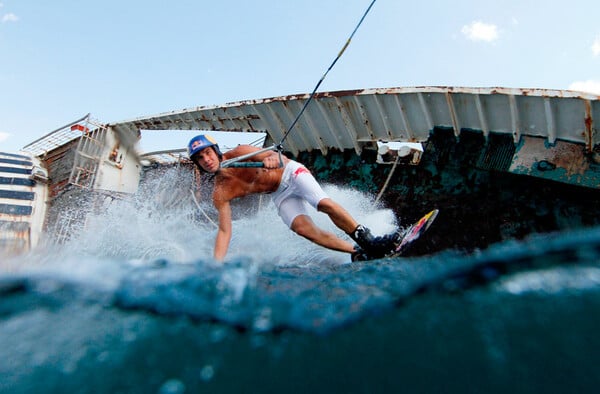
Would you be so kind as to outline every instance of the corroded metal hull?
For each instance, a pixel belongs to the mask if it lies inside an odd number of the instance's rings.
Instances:
[[[46,222],[51,233],[68,235],[69,228],[85,224],[85,212],[101,208],[108,200],[136,192],[142,171],[151,171],[154,167],[186,162],[185,150],[146,154],[135,149],[143,130],[154,130],[169,134],[169,130],[200,130],[230,132],[265,133],[265,146],[281,144],[287,154],[305,162],[322,180],[344,184],[378,194],[403,217],[407,206],[424,204],[420,214],[432,207],[442,208],[441,218],[449,214],[457,219],[472,216],[473,206],[461,210],[457,199],[467,200],[479,207],[487,206],[486,200],[494,201],[496,196],[489,194],[518,185],[525,191],[529,181],[551,194],[549,201],[557,196],[588,219],[581,219],[573,226],[597,223],[594,207],[600,188],[600,137],[597,132],[597,121],[600,117],[600,97],[576,92],[534,89],[431,87],[358,90],[317,93],[292,131],[282,140],[289,124],[311,96],[306,94],[277,97],[180,110],[108,124],[91,121],[89,115],[57,130],[24,147],[24,152],[39,162],[49,177],[47,208],[36,221]],[[511,233],[502,220],[520,221],[517,217],[501,218],[489,209],[490,225],[507,230],[496,234],[491,241],[537,230],[532,227]],[[59,220],[74,198],[86,202],[86,208],[65,225]],[[381,148],[381,143],[422,143],[423,149],[408,149],[406,153]],[[560,190],[572,188],[586,201],[594,201],[592,205],[567,198]],[[543,231],[561,228],[557,219]],[[536,198],[535,192],[527,191],[525,195]],[[27,243],[25,249],[35,245]]]

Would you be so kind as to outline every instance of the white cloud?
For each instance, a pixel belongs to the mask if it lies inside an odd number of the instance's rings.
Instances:
[[[572,83],[567,89],[584,92],[600,95],[600,80],[587,80],[585,81],[577,81]]]
[[[498,37],[498,31],[497,26],[492,24],[487,24],[479,21],[475,21],[470,24],[462,27],[461,31],[469,40],[476,41],[483,41],[490,42],[495,41]]]
[[[597,35],[593,43],[591,48],[594,55],[595,56],[600,56],[600,35]]]
[[[4,132],[0,132],[0,142],[2,142],[8,139],[11,135],[8,133]]]
[[[8,13],[4,15],[3,15],[1,20],[2,20],[3,23],[8,22],[15,22],[19,20],[18,16],[12,13]]]

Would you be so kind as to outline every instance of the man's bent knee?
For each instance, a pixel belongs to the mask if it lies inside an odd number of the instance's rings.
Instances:
[[[304,232],[307,227],[307,222],[311,219],[304,215],[298,215],[293,220],[290,227],[291,230],[300,235]]]
[[[339,205],[336,203],[330,198],[325,198],[321,200],[320,200],[318,204],[317,205],[317,210],[321,212],[328,213],[329,213],[336,209]]]
[[[314,223],[310,217],[306,215],[299,215],[294,219],[290,228],[297,234],[303,237],[310,239],[315,239],[315,233],[317,229]]]

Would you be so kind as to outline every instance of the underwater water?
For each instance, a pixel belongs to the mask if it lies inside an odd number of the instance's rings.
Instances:
[[[35,251],[0,262],[0,393],[191,393],[278,393],[333,392],[338,393],[417,392],[469,393],[596,392],[600,382],[600,227],[557,233],[533,235],[523,240],[509,240],[469,254],[448,250],[426,256],[351,263],[347,255],[322,249],[290,232],[278,217],[268,198],[255,201],[251,207],[237,207],[231,248],[225,265],[211,260],[215,226],[206,218],[214,218],[214,211],[204,201],[196,205],[181,176],[172,174],[146,184],[133,200],[113,201],[104,212],[89,216],[85,228],[60,245],[49,241]],[[398,225],[392,211],[373,205],[373,197],[353,190],[326,185],[326,191],[375,232],[384,233]],[[322,214],[315,213],[313,219],[331,231],[337,231]]]

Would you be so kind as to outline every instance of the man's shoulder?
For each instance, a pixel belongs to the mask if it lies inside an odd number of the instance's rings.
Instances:
[[[228,151],[223,155],[227,159],[233,158],[246,154],[257,151],[260,149],[250,145],[239,145],[234,148]]]

